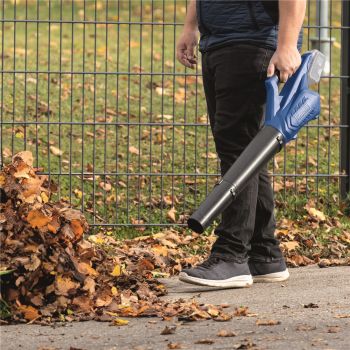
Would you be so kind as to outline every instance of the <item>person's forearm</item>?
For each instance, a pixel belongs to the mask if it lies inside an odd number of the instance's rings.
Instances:
[[[297,44],[299,33],[302,26],[305,15],[306,4],[306,0],[279,0],[279,25],[278,44],[278,48],[282,48],[288,46],[296,46]]]
[[[197,30],[198,24],[197,24],[196,5],[196,0],[191,0],[189,5],[188,5],[186,18],[185,20],[184,29],[187,30]]]

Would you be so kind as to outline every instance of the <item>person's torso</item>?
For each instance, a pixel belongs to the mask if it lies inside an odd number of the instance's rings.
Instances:
[[[278,21],[278,0],[263,1],[249,0],[228,0],[224,1],[210,0],[197,0],[197,13],[199,29],[201,34],[200,47],[200,51],[207,51],[229,43],[240,42],[251,43],[255,45],[275,49],[277,45]]]

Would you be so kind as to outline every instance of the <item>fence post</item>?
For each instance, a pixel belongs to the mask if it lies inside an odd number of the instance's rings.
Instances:
[[[345,177],[341,176],[340,188],[341,196],[344,200],[350,192],[350,76],[350,37],[349,33],[350,19],[350,1],[342,1],[342,25],[341,48],[342,46],[341,73],[342,77],[341,82],[341,123],[344,127],[341,128],[340,140],[341,146],[341,163],[340,165],[341,173],[346,175]]]
[[[323,72],[327,75],[330,73],[330,54],[331,46],[335,38],[329,38],[329,0],[316,0],[316,23],[317,27],[316,32],[316,36],[311,39],[312,48],[320,51],[326,56],[326,61]]]

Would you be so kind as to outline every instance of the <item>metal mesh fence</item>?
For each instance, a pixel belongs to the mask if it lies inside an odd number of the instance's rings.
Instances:
[[[180,34],[186,11],[186,1],[172,0],[161,1],[135,0],[131,1],[27,0],[1,0],[0,8],[1,91],[0,95],[1,113],[0,143],[2,164],[7,163],[12,155],[24,149],[32,151],[38,168],[58,185],[57,197],[68,201],[84,212],[92,225],[153,227],[163,225],[184,224],[186,217],[204,198],[219,177],[218,164],[208,122],[199,64],[195,71],[186,69],[177,62],[175,56],[176,39]],[[348,118],[341,118],[341,81],[349,81],[349,77],[341,73],[341,31],[349,31],[349,24],[341,24],[342,2],[328,1],[328,23],[322,27],[332,39],[324,42],[329,48],[330,73],[325,73],[318,87],[322,102],[322,112],[320,118],[301,131],[297,140],[276,156],[270,165],[279,213],[293,215],[310,200],[331,209],[337,207],[339,200],[339,181],[349,176],[340,170],[340,157],[349,157],[349,152],[340,154],[340,131],[349,131]],[[319,43],[323,33],[319,30],[321,25],[315,1],[309,1],[304,29],[304,51]]]

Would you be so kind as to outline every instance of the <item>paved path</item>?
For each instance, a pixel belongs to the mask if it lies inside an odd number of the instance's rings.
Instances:
[[[186,323],[179,322],[175,319],[170,322],[151,318],[131,319],[129,325],[121,327],[110,326],[106,323],[86,322],[52,326],[23,325],[5,326],[1,327],[1,349],[49,350],[58,349],[71,350],[78,349],[91,350],[100,349],[113,350],[154,350],[171,348],[171,343],[180,343],[182,349],[196,350],[209,349],[287,349],[294,350],[305,349],[324,350],[339,349],[350,350],[350,267],[341,267],[321,269],[315,266],[290,270],[292,279],[282,284],[256,284],[247,289],[215,291],[182,283],[175,279],[166,280],[169,290],[167,298],[174,299],[196,296],[198,301],[215,304],[228,303],[234,306],[248,306],[250,311],[259,314],[255,317],[237,317],[228,322],[202,321]],[[257,319],[281,321],[279,325],[271,326],[256,326]],[[165,335],[159,334],[167,326],[177,325],[175,334]],[[217,337],[219,330],[227,330],[236,333],[235,337]],[[213,344],[195,344],[202,339],[211,339]],[[305,308],[309,303],[317,304],[314,308]],[[339,318],[339,315],[347,315],[347,318]]]

